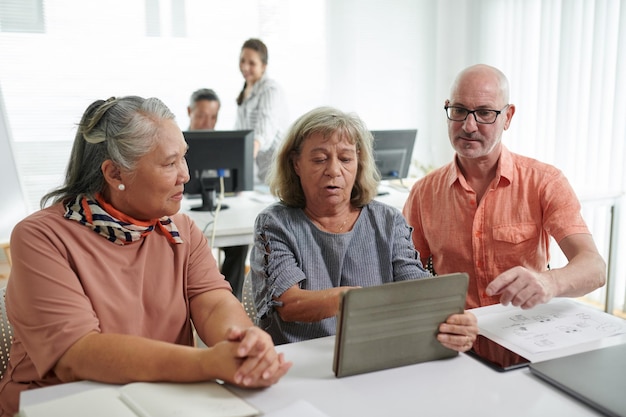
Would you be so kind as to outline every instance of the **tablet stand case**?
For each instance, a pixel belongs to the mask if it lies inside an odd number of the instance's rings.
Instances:
[[[463,313],[469,277],[464,273],[456,273],[428,278],[390,283],[377,286],[350,290],[343,294],[338,315],[333,366],[334,375],[341,377],[455,356],[459,353],[445,347],[436,339],[439,325],[453,313]]]

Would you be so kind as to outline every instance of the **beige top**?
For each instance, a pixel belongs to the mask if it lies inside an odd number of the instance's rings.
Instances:
[[[60,383],[52,370],[60,357],[76,341],[90,332],[131,334],[183,345],[193,345],[189,300],[196,295],[214,289],[231,287],[219,271],[205,237],[189,217],[183,214],[171,216],[182,238],[183,244],[171,244],[159,230],[153,231],[140,241],[123,246],[112,243],[82,224],[63,218],[64,208],[58,204],[30,215],[14,228],[11,241],[13,264],[6,297],[8,317],[14,328],[14,337],[8,368],[0,384],[0,417],[16,411],[21,390]]]

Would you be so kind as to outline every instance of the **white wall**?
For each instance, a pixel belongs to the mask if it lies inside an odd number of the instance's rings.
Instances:
[[[418,134],[414,156],[422,164],[440,164],[450,159],[450,147],[445,134],[445,120],[443,110],[444,94],[437,89],[435,66],[431,65],[435,58],[435,34],[436,3],[428,0],[402,0],[374,1],[345,0],[328,2],[328,63],[330,103],[344,110],[357,112],[371,129],[418,128]],[[422,36],[427,32],[434,36]]]
[[[8,242],[14,224],[27,214],[27,208],[18,174],[13,156],[11,136],[9,124],[6,116],[4,102],[1,87],[0,89],[0,177],[2,180],[2,198],[0,198],[0,211],[2,218],[0,222],[0,242]]]
[[[76,123],[84,109],[93,100],[128,94],[159,97],[175,112],[181,130],[188,126],[186,108],[190,93],[200,87],[215,88],[223,102],[216,128],[226,130],[233,129],[236,111],[235,99],[244,83],[237,65],[241,45],[248,37],[260,37],[269,47],[268,73],[282,84],[286,92],[292,120],[316,106],[329,105],[358,113],[372,129],[415,128],[419,130],[415,154],[422,164],[430,164],[435,158],[437,165],[447,161],[452,153],[446,138],[442,106],[444,95],[435,91],[432,40],[419,34],[432,32],[436,8],[427,0],[356,1],[352,0],[312,0],[305,2],[293,0],[187,0],[184,18],[185,37],[176,37],[172,32],[171,0],[162,0],[157,16],[159,36],[145,36],[146,16],[143,1],[110,0],[105,8],[80,0],[44,1],[45,32],[40,34],[0,32],[0,61],[11,63],[0,67],[0,79],[6,87],[7,113],[12,124],[18,166],[31,169],[40,166],[41,172],[24,178],[30,211],[37,209],[40,196],[61,182]]]

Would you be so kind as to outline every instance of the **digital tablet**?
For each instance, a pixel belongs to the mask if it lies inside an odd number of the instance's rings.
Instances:
[[[530,361],[524,357],[510,350],[496,342],[482,335],[479,334],[471,350],[465,352],[469,355],[472,356],[496,370],[502,372],[527,366],[530,364]]]
[[[458,352],[444,347],[436,338],[439,326],[452,314],[463,312],[465,304],[469,276],[463,273],[451,274],[400,282],[395,282],[373,287],[358,288],[347,291],[342,297],[337,322],[333,367],[336,377],[342,377],[455,356]]]

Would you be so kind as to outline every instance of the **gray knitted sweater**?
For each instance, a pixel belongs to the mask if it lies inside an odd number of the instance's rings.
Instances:
[[[278,304],[274,299],[297,283],[302,289],[317,290],[341,286],[372,286],[390,282],[431,276],[422,266],[411,239],[412,231],[399,210],[377,201],[373,201],[363,208],[352,230],[341,234],[330,233],[319,229],[304,213],[302,209],[288,207],[280,203],[273,204],[259,214],[255,223],[254,245],[250,257],[253,290],[261,328],[269,332],[277,345],[336,334],[336,321],[334,317],[311,323],[282,321],[274,308]]]

